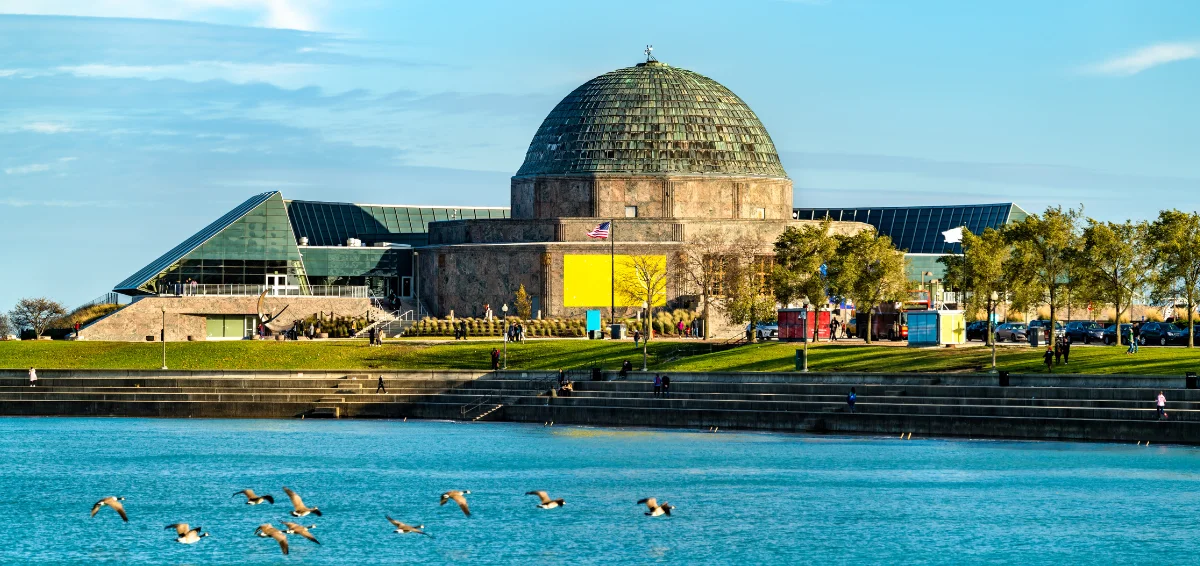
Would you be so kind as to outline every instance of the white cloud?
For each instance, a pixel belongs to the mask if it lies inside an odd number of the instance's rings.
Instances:
[[[84,77],[161,79],[176,79],[191,82],[203,82],[211,80],[222,80],[236,84],[262,82],[289,89],[299,88],[311,84],[314,72],[322,66],[303,63],[281,63],[271,64],[237,63],[225,61],[192,61],[184,64],[154,65],[122,65],[92,64],[57,67],[58,71]]]
[[[326,0],[87,0],[0,0],[0,13],[162,19],[199,21],[212,23],[235,24],[240,23],[267,27],[313,31],[319,29],[319,14]]]
[[[48,122],[35,122],[24,125],[20,129],[27,131],[46,134],[52,134],[63,133],[73,131],[67,124]]]
[[[18,175],[34,173],[47,171],[51,168],[49,164],[35,163],[36,164],[31,164],[7,168],[4,169],[5,174],[10,175]]]
[[[1130,76],[1158,66],[1174,62],[1200,58],[1200,42],[1178,42],[1174,43],[1160,43],[1139,48],[1122,56],[1117,57],[1086,67],[1084,71],[1094,74],[1117,76]]]

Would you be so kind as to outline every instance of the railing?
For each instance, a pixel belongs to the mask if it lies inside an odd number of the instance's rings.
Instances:
[[[364,286],[331,286],[263,285],[228,284],[170,284],[162,295],[193,296],[251,296],[260,295],[265,291],[270,296],[313,296],[324,297],[369,298],[368,287]]]
[[[460,415],[465,418],[469,414],[473,412],[488,403],[494,395],[489,393],[473,403],[460,407]]]
[[[108,292],[90,301],[79,306],[74,309],[76,311],[98,305],[106,305],[110,304],[115,305],[127,304],[131,302],[131,298],[115,292]]]
[[[398,310],[392,314],[396,317],[394,321],[416,321],[417,319],[414,311],[410,309],[402,313]]]

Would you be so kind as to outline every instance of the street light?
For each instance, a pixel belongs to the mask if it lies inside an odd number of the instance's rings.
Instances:
[[[933,279],[930,281],[929,298],[929,302],[928,307],[933,310],[936,310],[934,299],[933,301],[934,294],[934,290],[937,289],[941,282],[940,279]]]
[[[922,291],[926,291],[925,282],[925,277],[929,276],[930,277],[934,274],[929,271],[923,271],[921,274],[922,279],[921,280],[921,284],[920,288]]]
[[[643,311],[639,321],[641,328],[647,332],[643,338],[643,364],[642,371],[648,371],[648,352],[649,330],[649,321],[648,310],[650,307],[649,301],[643,301],[642,306]]]
[[[988,334],[991,341],[992,350],[991,373],[996,373],[997,369],[996,364],[996,339],[994,325],[996,307],[999,296],[997,292],[993,291],[990,297],[990,306],[988,316]]]
[[[162,343],[162,370],[167,370],[166,353],[165,326],[165,317],[166,311],[165,306],[161,307],[162,313],[162,325],[160,333],[160,340]]]
[[[413,250],[413,264],[412,268],[414,285],[414,296],[416,307],[416,312],[415,319],[421,319],[421,300],[419,290],[419,285],[420,281],[419,276],[419,252]]]
[[[507,313],[509,309],[508,305],[506,303],[502,305],[503,319],[502,327],[504,328],[503,346],[504,350],[503,359],[503,365],[502,369],[507,369],[507,345],[509,333],[507,322]]]

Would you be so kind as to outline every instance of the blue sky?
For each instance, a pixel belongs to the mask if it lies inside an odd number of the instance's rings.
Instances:
[[[21,296],[47,295],[74,306],[101,293],[252,194],[278,188],[287,198],[411,204],[507,205],[508,183],[541,119],[562,96],[597,74],[638,62],[644,44],[653,43],[659,60],[713,77],[741,95],[764,120],[795,183],[798,207],[1015,202],[1034,212],[1053,204],[1082,205],[1099,219],[1150,218],[1165,206],[1193,210],[1200,185],[1200,112],[1194,111],[1200,90],[1200,3],[1182,1],[932,2],[801,1],[407,2],[376,0],[0,0],[0,222],[8,241],[0,250],[0,310]]]

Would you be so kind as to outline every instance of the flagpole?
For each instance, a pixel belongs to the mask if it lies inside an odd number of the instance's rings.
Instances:
[[[615,323],[615,219],[610,219],[609,237],[610,241],[610,334],[611,328]]]

